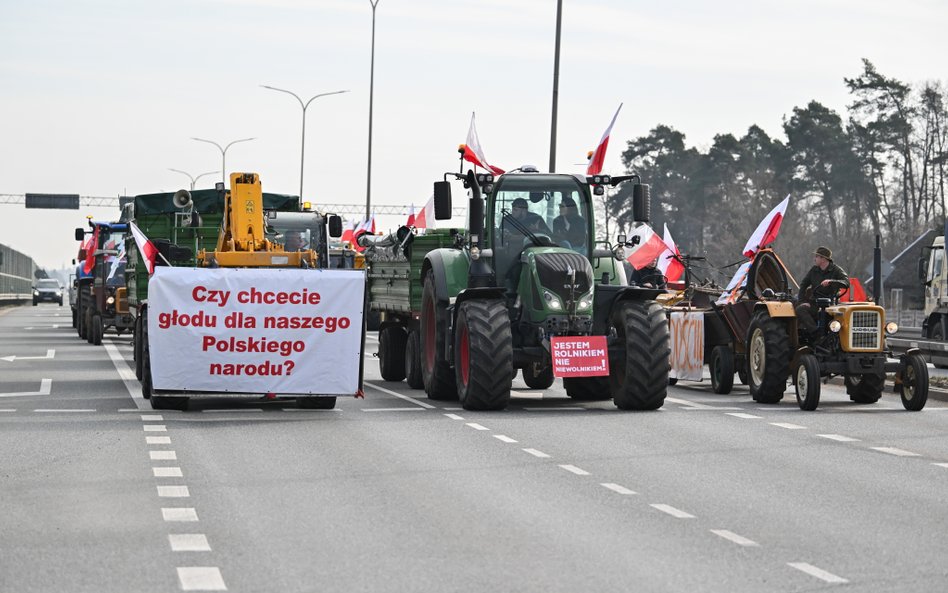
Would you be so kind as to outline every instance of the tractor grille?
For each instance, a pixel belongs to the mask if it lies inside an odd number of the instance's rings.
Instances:
[[[850,329],[850,348],[853,350],[879,350],[881,347],[881,331],[880,314],[876,311],[853,311],[851,316]]]
[[[591,291],[593,272],[592,267],[589,261],[581,255],[571,251],[571,253],[543,253],[535,255],[535,263],[541,285],[561,298],[565,303],[569,298],[570,292],[569,281],[567,270],[571,269],[575,270],[576,297]]]

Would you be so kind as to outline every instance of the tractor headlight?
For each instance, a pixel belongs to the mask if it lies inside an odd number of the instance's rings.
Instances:
[[[562,302],[558,296],[547,290],[543,290],[543,296],[544,300],[549,308],[558,311],[563,309]]]
[[[842,325],[839,321],[834,319],[830,322],[828,326],[829,330],[835,333],[837,333],[841,330],[842,326]]]
[[[590,292],[582,296],[579,300],[577,306],[577,311],[591,311],[593,304],[593,293]]]
[[[112,296],[110,296],[106,299],[106,303],[109,305],[110,305],[114,304],[115,300],[116,299]]]
[[[897,333],[899,328],[897,322],[888,322],[885,327],[886,333],[890,335]]]
[[[481,255],[481,250],[476,246],[472,246],[470,249],[470,256],[471,260],[475,261],[479,259]]]

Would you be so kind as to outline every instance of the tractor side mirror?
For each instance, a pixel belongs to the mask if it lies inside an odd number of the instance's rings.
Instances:
[[[75,231],[75,240],[80,241],[84,240],[84,229],[80,228],[76,228]]]
[[[633,217],[634,221],[648,223],[650,222],[650,188],[648,184],[643,184],[639,183],[634,185],[632,194],[633,200]]]
[[[451,186],[449,181],[440,181],[434,183],[434,208],[436,220],[447,220],[451,218],[452,203],[451,190]]]
[[[343,227],[342,219],[339,215],[331,214],[328,218],[328,228],[330,237],[335,238],[341,238],[343,230],[342,225]]]

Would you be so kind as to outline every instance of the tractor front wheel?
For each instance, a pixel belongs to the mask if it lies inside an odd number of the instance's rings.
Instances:
[[[921,355],[913,354],[903,358],[900,371],[901,381],[901,399],[904,409],[911,411],[919,411],[923,409],[927,401],[929,390],[929,375],[927,365]]]
[[[754,400],[760,403],[771,404],[779,402],[783,396],[789,374],[790,352],[790,340],[785,324],[771,317],[763,311],[755,315],[748,330],[746,350],[748,359],[748,375],[750,392]]]
[[[463,408],[469,410],[502,410],[509,403],[513,371],[512,363],[513,357],[511,327],[506,305],[502,300],[472,299],[463,302],[459,307],[456,326],[454,355],[457,392]]]
[[[654,301],[630,301],[620,302],[612,315],[611,322],[618,341],[620,355],[610,358],[610,388],[616,407],[625,410],[652,410],[660,408],[664,403],[669,382],[670,364],[669,360],[670,342],[668,323],[663,307]]]
[[[795,372],[794,381],[796,392],[796,399],[801,410],[812,411],[818,407],[821,393],[820,374],[820,367],[819,362],[815,356],[811,354],[804,354],[799,357],[799,361]]]

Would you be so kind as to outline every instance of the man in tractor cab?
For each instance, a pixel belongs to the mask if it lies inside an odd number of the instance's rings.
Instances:
[[[824,298],[835,299],[839,294],[841,289],[847,289],[849,285],[849,278],[845,271],[833,262],[832,251],[828,248],[820,245],[813,254],[814,265],[807,273],[800,284],[799,301],[796,312],[801,328],[810,338],[818,336],[818,331],[816,298]]]
[[[584,218],[579,214],[576,202],[569,196],[563,198],[559,205],[560,215],[553,219],[552,226],[554,240],[559,244],[580,251],[584,251],[586,240],[586,223]]]

